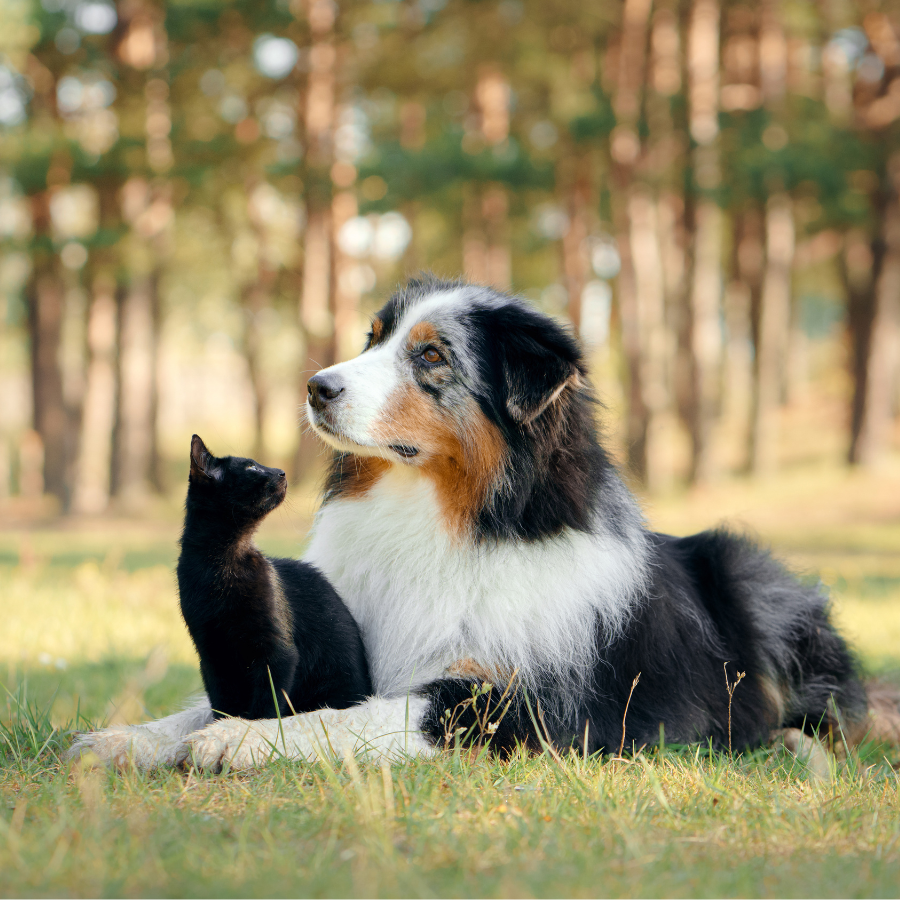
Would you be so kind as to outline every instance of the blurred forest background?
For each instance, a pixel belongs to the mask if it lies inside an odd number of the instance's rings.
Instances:
[[[513,289],[573,324],[591,350],[601,394],[611,410],[613,441],[635,479],[654,492],[743,472],[756,477],[820,455],[865,468],[898,457],[900,429],[900,2],[836,0],[578,0],[1,0],[0,60],[0,504],[14,514],[138,512],[167,492],[180,494],[190,434],[198,430],[218,453],[239,452],[286,465],[297,482],[316,470],[323,451],[299,427],[306,380],[318,367],[358,353],[370,317],[397,282],[421,269]]]

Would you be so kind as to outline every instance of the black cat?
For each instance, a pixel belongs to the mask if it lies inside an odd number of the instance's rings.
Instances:
[[[366,654],[356,622],[328,580],[311,565],[291,559],[267,558],[253,545],[252,536],[262,519],[285,499],[287,486],[285,472],[240,457],[214,458],[197,435],[193,436],[184,528],[177,571],[182,613],[200,657],[201,672],[215,717],[273,718],[277,709],[283,716],[327,707],[344,708],[364,700],[372,691]]]

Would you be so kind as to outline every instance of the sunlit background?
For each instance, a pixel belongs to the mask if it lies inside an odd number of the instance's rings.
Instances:
[[[20,576],[14,608],[20,628],[0,655],[53,661],[86,654],[76,624],[102,608],[91,653],[137,653],[154,629],[144,618],[159,590],[183,643],[169,577],[191,433],[199,431],[215,452],[248,454],[290,470],[294,507],[282,515],[285,553],[301,545],[325,453],[301,428],[305,381],[317,368],[358,353],[371,316],[398,282],[421,269],[512,289],[579,331],[593,363],[608,439],[657,526],[684,530],[736,514],[839,590],[859,578],[856,599],[869,597],[874,660],[894,659],[900,624],[882,626],[900,588],[900,2],[695,0],[245,0],[2,0],[0,42],[0,508],[3,557]],[[76,567],[95,557],[94,569],[77,569],[62,617],[55,581],[38,590],[28,574],[55,560]],[[167,567],[140,584],[115,579],[153,564]],[[118,632],[102,597],[123,604]],[[40,609],[44,631],[28,625]]]

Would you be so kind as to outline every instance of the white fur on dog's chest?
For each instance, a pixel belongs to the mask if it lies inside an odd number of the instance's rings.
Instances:
[[[595,651],[597,614],[612,631],[627,617],[641,574],[642,555],[637,547],[607,535],[569,531],[555,538],[535,542],[465,543],[445,532],[436,495],[431,483],[409,469],[393,468],[362,498],[330,501],[318,514],[305,560],[317,566],[333,583],[361,627],[377,692],[382,695],[400,694],[441,676],[450,664],[467,656],[486,666],[509,669],[518,667],[525,676],[577,669],[589,665]]]

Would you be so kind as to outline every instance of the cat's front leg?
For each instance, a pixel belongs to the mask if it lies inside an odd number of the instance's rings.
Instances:
[[[437,749],[425,738],[420,726],[429,702],[425,697],[411,696],[390,699],[374,697],[356,706],[341,710],[324,709],[278,720],[221,719],[188,737],[189,754],[184,762],[209,771],[219,771],[226,765],[231,769],[246,769],[261,765],[273,758],[316,760],[322,757],[343,758],[349,754],[362,754],[371,759],[393,759],[405,756],[433,755]]]
[[[188,753],[186,737],[214,720],[208,699],[204,697],[201,701],[187,709],[167,717],[138,725],[114,726],[99,731],[78,734],[67,754],[67,758],[88,757],[94,758],[100,762],[122,767],[132,763],[143,770],[180,764]]]

